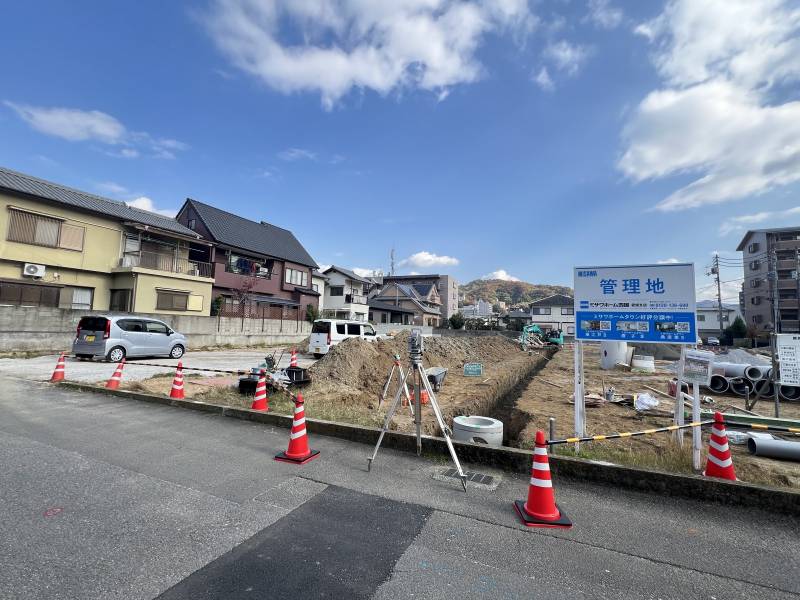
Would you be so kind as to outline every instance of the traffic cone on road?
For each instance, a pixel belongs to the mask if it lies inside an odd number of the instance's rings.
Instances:
[[[50,382],[59,382],[65,380],[65,354],[63,351],[59,356],[57,364],[51,377]]]
[[[291,352],[290,365],[290,367],[297,368],[298,366],[298,361],[297,356],[296,349],[293,348]]]
[[[267,393],[266,378],[266,371],[262,369],[259,378],[256,388],[254,399],[251,405],[251,410],[267,411],[269,410]]]
[[[714,420],[709,441],[709,447],[706,468],[702,475],[709,477],[715,477],[735,481],[737,480],[733,464],[722,414],[716,411],[714,415]]]
[[[115,390],[119,388],[119,385],[122,378],[122,374],[125,362],[124,357],[118,364],[112,376],[108,381],[105,387],[109,389]]]
[[[302,394],[298,393],[295,399],[294,417],[290,435],[290,439],[287,451],[279,454],[275,456],[275,460],[300,464],[304,464],[315,458],[319,455],[319,451],[309,449],[305,423],[304,402]]]
[[[524,525],[532,527],[570,528],[573,524],[555,503],[549,466],[546,439],[543,431],[539,430],[536,434],[533,461],[527,501],[515,501],[514,506]]]
[[[185,399],[184,390],[184,379],[182,371],[182,362],[178,363],[170,394],[170,398],[177,399]]]

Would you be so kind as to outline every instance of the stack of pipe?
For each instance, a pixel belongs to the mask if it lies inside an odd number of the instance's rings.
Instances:
[[[775,392],[774,384],[770,381],[772,369],[768,366],[731,363],[715,362],[713,368],[713,373],[708,389],[717,394],[722,394],[729,391],[741,396],[761,392],[761,398],[771,398]],[[785,400],[792,401],[800,401],[800,387],[794,386],[780,385],[779,390],[780,397]]]

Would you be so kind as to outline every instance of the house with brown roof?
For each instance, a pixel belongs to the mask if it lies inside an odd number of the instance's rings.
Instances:
[[[438,327],[441,323],[441,300],[435,285],[429,284],[410,285],[391,281],[385,285],[372,295],[371,299],[386,305],[392,305],[413,311],[412,324],[425,326]]]

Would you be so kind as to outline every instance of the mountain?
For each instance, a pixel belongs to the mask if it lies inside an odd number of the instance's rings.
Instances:
[[[571,296],[573,292],[571,288],[563,286],[510,281],[495,279],[488,280],[478,279],[460,286],[460,291],[464,296],[464,304],[474,304],[479,298],[493,304],[499,301],[503,301],[510,305],[527,303],[557,293],[566,294]]]

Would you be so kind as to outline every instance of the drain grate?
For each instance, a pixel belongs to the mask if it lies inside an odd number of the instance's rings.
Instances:
[[[494,482],[494,477],[476,472],[466,471],[465,473],[467,480],[485,485],[492,485]],[[449,468],[440,473],[446,477],[459,478],[458,471],[454,468]]]

